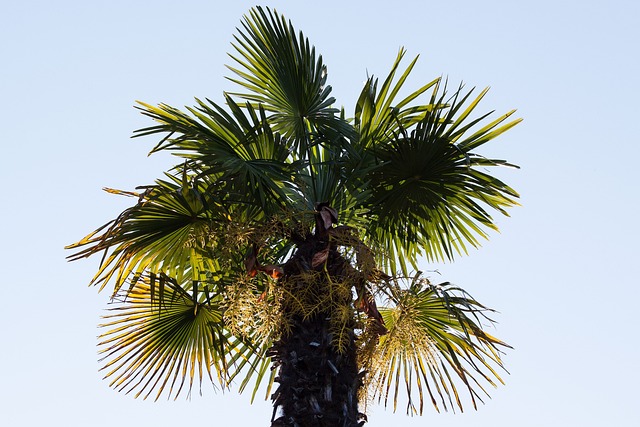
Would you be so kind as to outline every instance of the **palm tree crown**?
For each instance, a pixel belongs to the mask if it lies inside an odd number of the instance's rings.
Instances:
[[[481,329],[489,309],[452,284],[433,285],[418,272],[418,259],[449,260],[477,245],[495,225],[491,213],[516,205],[517,192],[485,171],[492,166],[510,166],[506,161],[482,157],[475,150],[521,121],[509,119],[513,111],[494,118],[473,113],[487,91],[465,91],[462,85],[450,95],[441,79],[432,80],[406,97],[398,97],[418,58],[401,68],[405,52],[401,50],[383,81],[370,76],[359,96],[352,119],[334,107],[325,64],[308,40],[277,12],[258,7],[251,10],[235,37],[231,80],[241,89],[236,93],[225,93],[223,105],[204,98],[184,111],[165,105],[139,104],[138,109],[156,123],[136,132],[135,136],[162,135],[152,152],[171,151],[182,161],[154,183],[131,192],[106,189],[138,200],[114,219],[73,245],[72,261],[102,252],[102,263],[91,283],[102,289],[110,283],[114,304],[105,318],[100,343],[104,372],[114,388],[146,398],[187,394],[206,377],[225,388],[235,381],[241,391],[249,387],[254,395],[262,384],[270,395],[273,383],[280,383],[273,400],[286,414],[292,398],[286,391],[292,368],[283,349],[306,348],[312,358],[318,348],[327,348],[327,375],[347,375],[363,403],[374,397],[396,405],[402,386],[409,392],[408,411],[422,413],[427,398],[437,410],[464,406],[458,387],[467,388],[473,406],[486,395],[485,387],[502,381],[498,372],[502,367],[499,348],[507,345]],[[322,319],[322,334],[302,344],[292,344],[301,335]],[[353,362],[335,365],[351,353]],[[311,412],[316,398],[309,397]]]

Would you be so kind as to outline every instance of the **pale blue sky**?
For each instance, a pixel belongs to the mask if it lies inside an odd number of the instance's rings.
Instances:
[[[492,86],[483,107],[500,113],[516,107],[524,122],[489,146],[487,153],[522,165],[521,171],[503,170],[500,175],[522,193],[522,207],[512,210],[512,218],[499,219],[501,231],[480,249],[450,265],[424,266],[466,289],[476,298],[500,311],[496,334],[516,347],[504,357],[511,373],[483,407],[461,414],[438,414],[429,408],[421,418],[373,408],[368,426],[483,426],[502,427],[577,426],[640,426],[637,404],[640,352],[636,302],[640,300],[638,211],[640,194],[636,182],[640,89],[638,55],[640,4],[636,1],[341,1],[328,0],[321,2],[268,1],[306,33],[325,60],[336,99],[350,112],[367,73],[385,75],[400,46],[422,56],[413,78],[414,86],[444,74],[454,85],[463,79],[468,86]],[[84,2],[23,0],[3,3],[0,14],[0,119],[3,160],[1,226],[4,303],[0,315],[1,341],[0,426],[80,426],[269,425],[271,402],[248,403],[249,396],[212,394],[174,402],[143,402],[110,390],[97,371],[96,327],[108,296],[86,286],[99,260],[66,264],[62,248],[115,216],[128,202],[100,191],[103,186],[127,189],[150,182],[174,162],[169,156],[145,157],[156,140],[129,140],[132,131],[151,123],[131,108],[135,100],[183,106],[197,96],[220,101],[222,92],[233,87],[224,78],[234,28],[254,2],[172,1],[137,1]]]

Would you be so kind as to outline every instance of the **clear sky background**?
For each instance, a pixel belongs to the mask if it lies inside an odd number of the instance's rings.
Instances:
[[[636,1],[345,1],[264,1],[287,15],[323,55],[336,98],[350,114],[367,73],[385,76],[400,46],[408,48],[408,56],[422,55],[410,86],[415,87],[443,74],[454,86],[462,80],[469,86],[492,87],[483,106],[501,113],[516,107],[524,122],[488,146],[484,153],[515,162],[523,169],[498,173],[522,194],[521,207],[512,210],[512,218],[499,218],[500,229],[483,247],[449,265],[423,265],[434,280],[450,280],[498,311],[495,334],[516,347],[504,357],[511,374],[478,411],[438,414],[428,407],[422,418],[376,407],[369,411],[371,426],[478,426],[507,427],[574,426],[639,426],[638,394],[640,351],[638,327],[640,239],[638,216],[640,193],[637,187],[640,83],[638,58],[640,3]],[[249,405],[249,395],[215,394],[205,387],[204,396],[155,403],[112,392],[97,371],[96,327],[109,296],[87,287],[99,259],[67,264],[63,248],[117,215],[130,202],[100,191],[103,186],[127,189],[150,183],[175,162],[169,155],[146,156],[156,139],[128,139],[132,132],[151,123],[132,108],[135,100],[181,106],[192,104],[194,95],[222,101],[222,92],[234,86],[224,79],[234,29],[254,2],[175,1],[22,1],[4,1],[0,10],[0,53],[1,203],[0,216],[2,308],[0,312],[0,426],[147,426],[204,425],[267,426],[271,413],[270,401]]]

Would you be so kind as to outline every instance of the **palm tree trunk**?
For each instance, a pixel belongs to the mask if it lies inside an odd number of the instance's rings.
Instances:
[[[328,241],[316,235],[302,243],[294,255],[284,266],[284,276],[279,283],[285,288],[287,297],[282,306],[289,323],[289,328],[274,345],[270,353],[275,366],[279,369],[276,379],[278,386],[272,397],[274,412],[271,426],[314,427],[354,427],[363,425],[358,408],[358,392],[363,382],[358,370],[355,336],[355,318],[352,313],[338,321],[338,310],[353,310],[352,286],[346,272],[348,263],[335,248],[330,246]],[[341,336],[336,336],[336,325],[340,326]]]
[[[352,330],[348,346],[342,353],[338,352],[333,342],[328,313],[322,313],[309,319],[303,319],[298,316],[292,320],[293,325],[290,334],[280,339],[274,346],[272,356],[275,363],[279,368],[279,373],[276,379],[279,385],[272,397],[274,408],[274,418],[278,410],[280,416],[271,422],[272,427],[281,426],[310,426],[353,427],[363,425],[359,422],[358,399],[358,391],[362,382],[358,372],[354,334]]]

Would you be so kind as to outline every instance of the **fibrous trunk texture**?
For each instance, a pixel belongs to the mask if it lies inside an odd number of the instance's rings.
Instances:
[[[280,339],[274,346],[273,357],[275,364],[279,366],[279,373],[276,379],[279,385],[272,397],[274,405],[274,418],[271,426],[300,426],[352,427],[364,425],[359,421],[358,402],[358,390],[362,383],[358,370],[353,330],[350,332],[351,338],[342,353],[338,352],[333,342],[328,312],[308,319],[294,318],[290,334]]]
[[[275,367],[279,369],[276,379],[278,386],[272,397],[274,409],[271,426],[318,427],[354,427],[364,425],[358,410],[358,392],[363,383],[358,370],[355,336],[356,320],[354,314],[352,290],[353,284],[348,261],[343,257],[332,242],[327,231],[336,217],[324,207],[325,216],[317,215],[316,233],[301,242],[292,258],[283,266],[283,276],[278,282],[285,292],[282,309],[289,325],[270,352]]]

